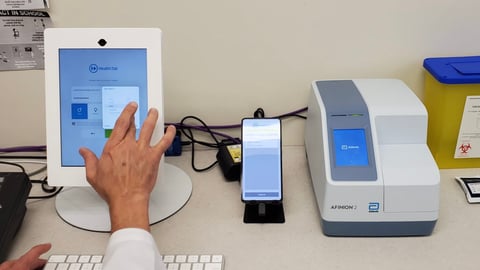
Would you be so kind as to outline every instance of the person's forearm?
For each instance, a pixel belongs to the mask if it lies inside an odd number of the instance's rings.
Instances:
[[[139,228],[150,232],[148,209],[149,198],[129,198],[118,202],[112,202],[109,211],[110,211],[111,229],[112,233],[118,230],[125,228]]]
[[[129,270],[133,269],[138,270],[165,270],[165,265],[163,262],[153,237],[150,233],[140,229],[134,229],[131,228],[119,230],[112,234],[106,249],[103,264],[103,269],[107,270]]]

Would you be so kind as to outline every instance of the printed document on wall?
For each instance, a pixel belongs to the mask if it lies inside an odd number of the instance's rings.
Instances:
[[[0,10],[27,10],[42,9],[46,9],[50,6],[48,0],[0,0]]]
[[[48,13],[43,11],[21,10],[0,10],[0,70],[4,71],[9,70],[44,69],[44,38],[43,34],[44,30],[52,25],[51,20]]]

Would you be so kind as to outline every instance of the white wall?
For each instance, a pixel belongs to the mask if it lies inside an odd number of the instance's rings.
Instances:
[[[166,121],[177,122],[185,115],[197,115],[209,124],[225,124],[238,123],[242,117],[250,116],[257,107],[263,107],[269,117],[306,106],[311,81],[321,79],[358,78],[399,78],[406,82],[421,99],[423,92],[423,59],[427,57],[473,55],[480,54],[480,0],[366,0],[362,1],[292,0],[173,0],[138,0],[134,1],[94,0],[50,0],[50,14],[56,27],[160,27],[163,31],[165,106]],[[44,93],[43,71],[0,72],[0,147],[19,145],[45,144]],[[303,145],[303,121],[290,120],[284,123],[284,145]]]

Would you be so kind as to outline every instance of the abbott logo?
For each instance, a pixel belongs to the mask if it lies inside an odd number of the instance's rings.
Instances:
[[[380,203],[376,202],[370,202],[368,205],[368,211],[371,212],[379,212],[380,207]]]
[[[345,151],[355,149],[360,149],[360,146],[356,145],[348,145],[344,144],[342,145],[341,146],[341,150]]]

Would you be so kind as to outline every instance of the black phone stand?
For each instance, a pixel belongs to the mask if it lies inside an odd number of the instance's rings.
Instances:
[[[244,219],[244,223],[284,223],[285,219],[283,205],[281,202],[257,202],[253,203],[245,203]]]

